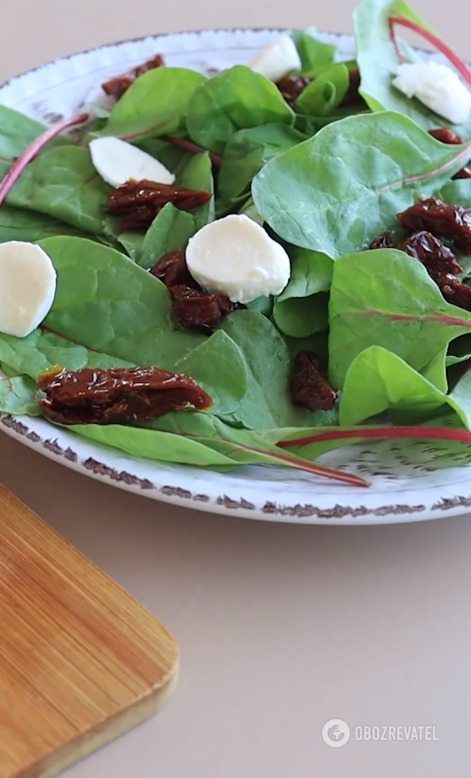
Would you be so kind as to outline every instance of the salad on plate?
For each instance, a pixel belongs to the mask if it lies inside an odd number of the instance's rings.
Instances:
[[[245,464],[287,466],[356,486],[368,486],[362,476],[326,467],[316,460],[327,451],[359,441],[393,439],[399,451],[425,441],[434,442],[414,450],[419,463],[437,467],[471,462],[471,167],[471,71],[407,4],[386,0],[363,0],[354,13],[355,59],[347,62],[311,28],[281,35],[249,62],[207,76],[182,67],[168,67],[159,51],[151,60],[98,86],[105,100],[91,100],[80,114],[48,127],[3,105],[0,110],[0,413],[14,415],[40,415],[90,440],[138,457],[225,471]],[[412,30],[436,48],[438,59],[415,49],[401,38],[402,30]]]

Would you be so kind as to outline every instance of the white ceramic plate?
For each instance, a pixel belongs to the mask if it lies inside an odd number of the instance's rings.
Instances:
[[[371,481],[370,489],[352,488],[280,468],[244,467],[227,475],[191,467],[166,465],[128,457],[113,450],[87,442],[40,419],[0,417],[0,429],[30,447],[82,473],[155,499],[213,512],[235,514],[249,518],[291,522],[345,524],[379,524],[433,519],[467,512],[471,505],[471,466],[443,469],[419,467],[385,443],[373,446],[345,448],[321,458],[324,463],[361,474]],[[252,54],[281,33],[277,30],[233,30],[173,34],[120,43],[61,59],[15,78],[0,88],[0,102],[46,123],[74,114],[91,98],[107,104],[98,85],[105,79],[123,72],[157,53],[163,53],[168,64],[188,67],[206,73],[249,60]],[[351,37],[325,34],[323,39],[336,44],[346,60],[355,54]]]

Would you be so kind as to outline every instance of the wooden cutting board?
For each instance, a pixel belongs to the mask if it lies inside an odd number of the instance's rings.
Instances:
[[[177,682],[178,649],[171,635],[159,621],[4,488],[0,486],[0,778],[48,778],[148,718],[168,697]]]

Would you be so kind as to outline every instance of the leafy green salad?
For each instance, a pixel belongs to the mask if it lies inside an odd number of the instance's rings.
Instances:
[[[76,434],[135,456],[220,470],[251,464],[297,468],[360,487],[368,484],[358,476],[317,464],[318,457],[337,447],[366,440],[393,438],[398,450],[411,453],[414,441],[434,441],[413,454],[421,465],[447,466],[471,461],[471,175],[471,72],[403,0],[364,0],[354,12],[355,60],[347,61],[312,28],[276,39],[247,65],[237,65],[210,76],[166,65],[161,57],[103,85],[112,107],[88,110],[49,129],[12,109],[0,107],[0,412],[15,416],[44,414],[43,375],[66,375],[69,381],[100,371],[100,380],[128,369],[155,367],[169,375],[186,376],[209,397],[208,407],[175,403],[157,414],[118,416],[105,425],[97,416],[67,426]],[[443,54],[439,65],[399,38],[406,27],[419,33]]]

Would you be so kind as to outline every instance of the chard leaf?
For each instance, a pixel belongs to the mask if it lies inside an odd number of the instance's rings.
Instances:
[[[101,135],[132,136],[147,135],[155,137],[180,132],[184,128],[190,100],[193,94],[206,80],[205,76],[188,69],[172,67],[164,67],[149,71],[138,78],[116,104]]]
[[[392,81],[397,72],[398,58],[390,35],[389,18],[394,15],[402,16],[416,22],[423,28],[432,32],[432,28],[402,0],[363,0],[353,13],[356,53],[361,79],[360,92],[372,111],[388,110],[404,114],[425,129],[431,129],[440,126],[451,126],[447,120],[431,111],[417,99],[409,99],[392,85]],[[470,137],[471,124],[465,128],[462,125],[456,128],[460,135]],[[413,51],[408,47],[407,52],[409,59]]]
[[[451,340],[469,332],[471,328],[471,314],[446,302],[435,284],[421,264],[401,251],[393,249],[382,249],[345,256],[335,262],[330,297],[329,371],[333,385],[342,388],[349,367],[357,355],[371,346],[380,346],[400,357],[418,373],[443,351]]]
[[[271,123],[294,124],[295,116],[274,84],[248,67],[237,65],[214,76],[196,90],[191,99],[187,120],[188,133],[193,140],[204,148],[219,154],[223,154],[227,142],[237,131]]]
[[[413,204],[416,198],[430,195],[449,179],[467,160],[471,152],[471,144],[448,146],[436,140],[406,117],[387,112],[353,116],[323,128],[318,134],[269,161],[253,181],[252,192],[256,208],[273,230],[283,239],[289,243],[322,252],[333,258],[365,248],[374,237],[397,224],[397,213]]]

